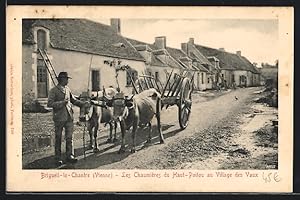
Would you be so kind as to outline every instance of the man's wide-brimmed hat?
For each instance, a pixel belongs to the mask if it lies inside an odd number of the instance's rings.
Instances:
[[[60,72],[57,78],[57,79],[66,78],[72,79],[70,78],[72,77],[69,77],[67,72]]]

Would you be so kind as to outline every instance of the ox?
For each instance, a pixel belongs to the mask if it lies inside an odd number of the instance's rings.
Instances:
[[[164,143],[164,139],[162,133],[160,120],[161,106],[161,97],[160,93],[155,90],[156,89],[151,88],[133,96],[131,98],[125,97],[123,93],[117,93],[113,99],[112,105],[113,107],[113,116],[115,121],[120,122],[121,131],[122,135],[121,147],[119,153],[125,152],[125,138],[124,140],[125,132],[132,127],[132,145],[131,152],[134,153],[135,151],[135,141],[136,133],[138,126],[143,127],[146,125],[149,125],[150,129],[147,141],[147,143],[151,143],[151,121],[155,115],[157,120],[157,125],[158,131],[160,135],[160,143]]]
[[[108,143],[116,142],[117,140],[116,135],[117,123],[113,121],[113,112],[111,107],[107,107],[106,103],[111,104],[112,99],[115,94],[116,94],[116,90],[114,88],[110,87],[102,91],[97,91],[96,96],[92,96],[91,100],[91,104],[80,108],[80,121],[85,121],[86,123],[90,138],[90,142],[88,146],[88,149],[93,149],[93,152],[97,152],[99,151],[97,143],[97,131],[98,133],[100,123],[104,123],[105,127],[108,123],[110,127],[110,134],[108,139],[107,140]],[[113,136],[113,128],[115,128],[114,133],[114,139]]]

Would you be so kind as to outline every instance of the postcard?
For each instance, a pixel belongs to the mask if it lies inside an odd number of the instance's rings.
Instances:
[[[294,28],[292,7],[224,7],[118,6],[7,6],[7,73],[6,140],[7,175],[6,180],[8,192],[291,192],[293,172],[293,90]]]

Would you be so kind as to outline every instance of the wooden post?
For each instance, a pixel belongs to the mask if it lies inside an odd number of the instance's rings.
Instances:
[[[141,91],[145,90],[144,89],[142,86],[141,82],[140,84],[140,79],[138,79],[138,83]],[[138,95],[138,92],[137,93]]]
[[[168,78],[165,86],[163,89],[162,93],[162,97],[164,97],[164,93],[169,83],[171,77],[173,73],[174,69],[171,71],[171,73]]]
[[[177,77],[179,77],[179,75],[175,73],[174,75],[174,79],[175,79],[170,88],[166,96],[170,96],[169,95],[171,92],[175,84],[177,83],[178,79]]]
[[[136,93],[137,95],[138,93],[138,91],[136,87],[133,79],[129,72],[126,70],[127,73],[130,77],[131,82],[134,89]]]
[[[149,89],[149,86],[147,81],[145,77],[146,76],[143,76],[147,89]],[[144,75],[143,72],[142,75]]]

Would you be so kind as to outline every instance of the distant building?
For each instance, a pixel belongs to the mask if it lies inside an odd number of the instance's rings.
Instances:
[[[194,83],[194,89],[202,89],[207,87],[202,87],[199,85],[204,85],[204,79],[200,83],[200,79],[196,77],[201,73],[203,77],[206,75],[207,70],[200,64],[199,60],[189,57],[185,52],[180,49],[168,47],[166,44],[166,36],[155,37],[155,40],[153,44],[149,44],[139,41],[127,38],[127,39],[141,54],[146,60],[146,64],[147,72],[153,75],[155,74],[159,75],[159,80],[165,85],[167,81],[167,78],[170,74],[173,69],[174,74],[175,73],[187,72],[187,76],[191,78],[194,74],[193,85]]]
[[[219,74],[218,60],[211,60],[211,61],[197,49],[194,42],[194,38],[190,38],[188,42],[187,43],[183,43],[181,44],[181,48],[188,56],[197,61],[198,65],[197,65],[200,72],[197,72],[195,79],[197,80],[197,87],[201,90],[210,89],[215,88],[217,83],[218,83],[218,72]]]
[[[126,65],[130,67],[129,72],[119,71],[118,78],[119,87],[126,93],[131,93],[132,89],[130,77],[136,78],[140,74],[147,73],[160,80],[165,85],[168,75],[173,71],[178,73],[183,72],[187,72],[187,77],[194,75],[193,84],[195,90],[202,90],[216,88],[217,83],[225,83],[231,85],[235,82],[237,86],[255,86],[260,84],[260,71],[243,56],[239,50],[236,54],[229,53],[222,49],[219,50],[199,45],[194,43],[194,39],[190,38],[188,42],[181,44],[181,49],[167,47],[166,36],[155,37],[154,44],[149,44],[132,39],[122,37],[121,30],[120,19],[111,19],[111,26],[84,19],[23,19],[22,24],[22,92],[23,97],[29,94],[35,99],[42,102],[47,100],[49,90],[53,85],[45,63],[42,57],[39,53],[38,49],[45,50],[57,73],[63,71],[67,71],[73,79],[70,81],[69,85],[73,92],[78,95],[84,91],[97,91],[110,86],[117,87],[115,75],[115,70],[109,63],[114,63],[117,65]],[[278,74],[278,69],[263,67],[262,73],[268,72]]]
[[[236,85],[241,87],[256,86],[260,85],[260,73],[258,69],[247,59],[241,55],[241,51],[239,51],[235,54],[226,52],[224,48],[216,49],[195,44],[195,47],[208,58],[214,57],[217,58],[221,72],[220,73],[220,77],[223,83],[226,82],[227,86],[232,86],[234,82]]]

